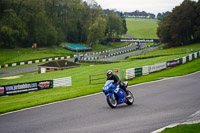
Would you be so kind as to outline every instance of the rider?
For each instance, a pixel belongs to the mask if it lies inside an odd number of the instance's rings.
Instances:
[[[125,84],[121,81],[117,75],[114,75],[112,71],[110,70],[108,70],[107,73],[107,80],[114,80],[113,84],[116,86],[119,85],[121,89],[123,89],[127,95],[127,92]]]

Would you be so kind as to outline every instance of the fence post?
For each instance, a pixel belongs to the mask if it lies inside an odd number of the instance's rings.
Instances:
[[[89,75],[89,84],[91,84],[91,75]]]

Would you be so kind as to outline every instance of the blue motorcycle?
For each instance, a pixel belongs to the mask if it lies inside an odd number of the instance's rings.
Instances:
[[[113,81],[112,80],[108,80],[108,82],[107,80],[103,88],[103,91],[106,96],[107,101],[108,105],[112,108],[116,108],[118,104],[126,103],[128,105],[132,105],[134,101],[134,98],[132,93],[128,90],[127,91],[127,96],[124,90],[119,87],[119,85],[117,86],[113,85]],[[128,83],[129,82],[124,82],[127,87]]]

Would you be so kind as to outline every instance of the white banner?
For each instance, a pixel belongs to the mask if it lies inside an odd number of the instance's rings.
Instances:
[[[142,70],[143,75],[145,75],[149,74],[149,66],[144,66],[143,65]]]
[[[190,54],[189,57],[189,61],[193,60],[192,59],[192,54]]]
[[[28,64],[32,64],[32,61],[28,61]]]
[[[18,64],[16,63],[12,63],[12,66],[16,66]]]
[[[197,52],[195,52],[194,54],[195,60],[197,57]]]
[[[186,56],[182,58],[183,62],[181,63],[185,64],[186,62]]]
[[[72,84],[71,77],[64,77],[66,78],[53,79],[53,88],[61,87],[68,86],[72,86]]]
[[[133,79],[135,76],[135,68],[130,68],[132,69],[127,69],[126,72],[126,79]]]
[[[149,66],[149,72],[151,73],[156,71],[160,71],[160,70],[168,68],[167,67],[167,63],[165,62],[163,63],[161,63]]]

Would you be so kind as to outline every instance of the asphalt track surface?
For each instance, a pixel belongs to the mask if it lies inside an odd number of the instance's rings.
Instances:
[[[38,66],[36,64],[35,66],[31,66],[27,67],[16,68],[4,70],[0,70],[0,76],[4,76],[16,74],[27,72],[34,71],[34,70],[38,70]]]
[[[120,55],[106,58],[102,59],[105,60],[116,60],[125,59],[127,57],[134,55],[139,55],[140,54],[149,52],[154,50],[158,48],[157,47],[153,47],[151,48],[146,49],[142,50],[139,50],[132,52]]]
[[[189,118],[192,114],[200,109],[200,72],[198,72],[193,74],[185,76],[167,79],[159,81],[147,83],[129,87],[129,89],[134,95],[135,99],[135,103],[130,106],[123,104],[114,109],[111,109],[106,102],[106,98],[102,92],[97,94],[56,103],[29,109],[6,114],[0,116],[0,132],[3,133],[123,133],[148,133],[170,124],[184,121]]]

